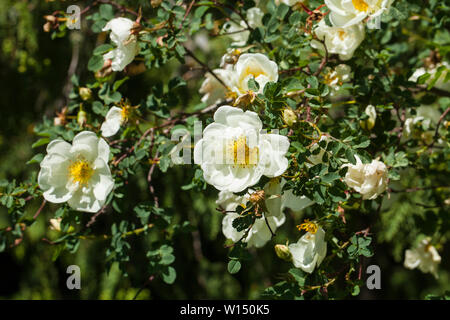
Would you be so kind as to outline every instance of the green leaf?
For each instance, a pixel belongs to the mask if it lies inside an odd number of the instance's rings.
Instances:
[[[48,144],[50,141],[50,139],[48,138],[42,138],[40,139],[34,143],[32,144],[32,148],[36,148],[41,146],[44,145]]]
[[[360,287],[357,285],[355,285],[352,290],[352,296],[358,296],[360,292]]]
[[[194,13],[194,17],[197,18],[201,18],[208,9],[210,7],[206,6],[201,6],[197,8]]]
[[[236,274],[241,268],[241,264],[239,260],[230,260],[228,264],[228,272],[231,274]]]
[[[162,276],[163,280],[166,284],[172,284],[175,282],[177,274],[176,275],[176,271],[173,267],[169,266],[166,270],[162,272]]]
[[[341,177],[338,172],[330,172],[321,177],[321,180],[326,183],[329,183],[340,178]]]
[[[345,155],[347,159],[351,164],[355,165],[356,163],[355,153],[351,148],[347,148],[345,151]]]
[[[101,17],[106,20],[111,20],[113,17],[114,19],[114,13],[112,5],[108,4],[101,4],[99,8],[99,12]]]
[[[297,282],[300,287],[304,286],[305,282],[305,276],[306,276],[304,272],[301,269],[293,268],[289,270],[289,274],[292,275]]]
[[[93,72],[97,72],[98,71],[103,67],[104,63],[104,61],[103,56],[97,55],[93,55],[88,62],[88,70]]]
[[[248,86],[249,90],[256,92],[259,91],[259,85],[253,77],[251,77],[248,81]]]
[[[26,163],[26,164],[30,165],[28,164],[40,163],[44,157],[44,155],[39,153],[40,154],[37,154],[31,159],[27,162]]]
[[[113,50],[113,46],[109,44],[102,44],[94,49],[93,54],[94,55],[102,55],[111,50],[112,48]]]

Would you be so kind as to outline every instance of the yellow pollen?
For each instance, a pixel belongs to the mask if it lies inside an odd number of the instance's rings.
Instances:
[[[353,6],[354,4],[355,9],[361,12],[366,12],[368,10],[369,6],[364,0],[352,0]]]
[[[257,162],[259,151],[258,147],[250,148],[247,144],[246,137],[242,136],[232,142],[228,147],[228,151],[227,155],[232,157],[234,165],[237,165],[241,167],[246,167],[251,165],[255,165]]]
[[[325,83],[327,83],[329,85],[335,81],[338,77],[337,76],[334,72],[329,72],[331,73],[326,74],[324,78]]]
[[[338,35],[341,41],[343,41],[346,35],[346,32],[342,30],[339,30],[338,33]]]
[[[240,77],[240,82],[244,81],[249,75],[252,75],[254,78],[255,79],[261,75],[267,75],[265,71],[259,68],[251,68],[249,65],[242,73]]]
[[[297,228],[299,231],[304,230],[309,233],[314,234],[316,233],[318,229],[318,225],[314,222],[308,220],[310,219],[305,219],[303,224],[297,225]]]
[[[73,163],[69,166],[69,175],[73,182],[77,182],[81,185],[86,185],[89,181],[94,171],[89,162],[80,159]]]
[[[133,109],[131,106],[125,105],[127,106],[122,107],[121,113],[122,117],[122,121],[125,122],[129,119],[132,113]]]

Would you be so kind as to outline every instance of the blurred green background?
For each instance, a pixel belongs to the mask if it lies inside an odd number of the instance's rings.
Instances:
[[[97,37],[83,20],[81,31],[70,31],[67,37],[53,40],[43,30],[43,16],[57,10],[65,10],[70,2],[33,0],[27,1],[1,0],[0,5],[0,80],[0,104],[2,113],[0,131],[0,179],[23,181],[38,172],[38,165],[24,165],[35,153],[31,146],[37,139],[33,134],[33,125],[39,123],[44,115],[51,119],[67,104],[71,86],[70,78],[74,74],[78,75],[82,84],[91,75],[85,67],[94,47],[104,40],[104,35]],[[252,250],[253,260],[244,264],[237,276],[227,273],[227,250],[224,246],[225,239],[221,231],[221,214],[215,210],[216,191],[210,186],[204,194],[181,192],[180,186],[188,184],[192,176],[192,172],[176,166],[164,175],[156,171],[154,184],[163,206],[172,206],[181,219],[190,221],[198,229],[175,240],[175,267],[179,276],[171,287],[157,278],[140,292],[139,299],[198,299],[248,299],[259,298],[263,289],[278,281],[277,275],[288,270],[291,265],[276,258],[273,249],[274,243],[285,243],[288,230],[292,230],[301,217],[292,213],[278,233],[275,241],[268,243],[264,249]],[[149,239],[142,237],[131,240],[132,254],[127,277],[114,265],[109,273],[105,272],[105,252],[109,242],[83,240],[76,254],[62,253],[56,261],[51,261],[55,248],[41,239],[53,236],[48,222],[57,207],[48,204],[36,224],[26,232],[24,241],[20,245],[0,253],[0,299],[132,299],[144,285],[148,277],[144,245]],[[365,259],[364,266],[378,264],[382,272],[382,290],[363,290],[357,299],[419,299],[430,293],[440,294],[450,289],[449,246],[441,252],[442,260],[439,280],[417,270],[408,270],[403,267],[403,255],[408,243],[401,240],[392,245],[386,243],[395,237],[406,240],[408,236],[407,228],[422,223],[410,213],[419,210],[400,194],[385,202],[386,211],[382,217],[360,217],[353,220],[355,230],[377,220],[383,221],[383,225],[396,225],[378,237],[374,257]],[[122,93],[137,104],[152,84],[153,79],[168,78],[185,70],[176,62],[160,70],[148,71],[133,78],[124,85]],[[202,48],[201,57],[212,67],[218,66],[221,53],[225,52],[227,43],[223,38],[215,40],[205,47],[205,40],[200,36],[190,45]],[[68,290],[66,286],[66,267],[73,264],[81,266],[81,290]],[[138,175],[129,183],[131,201],[135,203],[144,199],[145,174]],[[186,106],[200,102],[197,91],[202,75],[194,73],[186,97]],[[109,230],[113,213],[100,217],[96,225],[97,230]],[[6,212],[0,208],[0,228],[7,225]],[[32,216],[41,203],[37,201],[29,209]],[[419,192],[415,195],[419,199],[424,195]]]

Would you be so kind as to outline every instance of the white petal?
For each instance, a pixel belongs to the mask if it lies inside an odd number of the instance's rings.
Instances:
[[[93,132],[89,131],[82,131],[74,137],[72,144],[71,153],[74,155],[80,154],[84,156],[88,161],[93,161],[97,158],[98,146],[98,139],[97,135]]]
[[[107,197],[112,190],[114,186],[114,181],[111,175],[108,165],[101,159],[97,159],[94,164],[95,169],[95,173],[91,179],[92,179],[93,192],[96,199],[100,201],[105,201]]]
[[[57,140],[52,140],[47,146],[46,150],[48,154],[54,153],[67,157],[71,154],[70,153],[71,144],[61,139],[55,139]]]
[[[84,212],[88,212],[92,213],[97,212],[101,209],[101,207],[104,203],[104,201],[98,201],[95,197],[94,193],[90,190],[84,190],[87,188],[81,188],[76,192],[72,196],[68,201],[69,206],[75,210]]]

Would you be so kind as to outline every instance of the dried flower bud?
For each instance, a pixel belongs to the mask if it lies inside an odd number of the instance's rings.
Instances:
[[[234,104],[235,107],[245,108],[252,104],[254,101],[256,97],[256,95],[253,91],[249,91],[243,95],[239,96],[236,100]]]
[[[56,116],[54,119],[54,125],[57,126],[63,126],[67,123],[67,119],[68,109],[69,108],[65,107],[60,111],[62,112],[56,112]]]
[[[51,15],[47,15],[43,17],[45,18],[44,19],[48,22],[53,23],[57,21],[57,18],[55,16]]]
[[[265,200],[265,194],[264,190],[259,190],[257,191],[256,191],[251,194],[249,199],[250,201],[251,202],[255,204],[263,204]]]
[[[50,22],[46,22],[43,26],[44,33],[45,32],[50,32],[52,27],[52,23]]]

